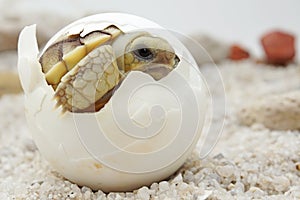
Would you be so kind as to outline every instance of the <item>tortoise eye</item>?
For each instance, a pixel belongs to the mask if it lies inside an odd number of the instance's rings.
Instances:
[[[136,56],[140,58],[145,60],[149,60],[153,58],[154,56],[152,52],[149,48],[141,48],[136,50],[135,49],[134,53]]]

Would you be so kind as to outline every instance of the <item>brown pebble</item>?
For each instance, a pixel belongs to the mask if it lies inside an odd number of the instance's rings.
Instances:
[[[274,31],[266,34],[261,38],[261,42],[265,53],[267,63],[275,65],[285,65],[289,63],[290,62],[292,62],[295,56],[295,38],[292,34],[281,31]]]
[[[249,58],[250,56],[249,52],[240,46],[238,45],[232,45],[230,48],[229,55],[229,59],[234,60],[241,60]]]

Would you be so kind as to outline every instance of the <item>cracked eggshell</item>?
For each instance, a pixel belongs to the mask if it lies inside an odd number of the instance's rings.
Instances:
[[[95,190],[100,189],[106,192],[113,191],[128,191],[166,178],[175,172],[184,162],[189,154],[194,148],[201,133],[204,121],[207,106],[206,87],[195,62],[189,53],[181,43],[174,38],[170,41],[181,60],[178,66],[167,77],[155,82],[149,75],[139,72],[131,72],[103,109],[96,113],[72,113],[68,112],[62,115],[60,107],[55,108],[54,92],[51,86],[47,84],[38,59],[39,53],[36,38],[36,27],[32,25],[24,28],[20,35],[18,47],[19,58],[18,63],[19,75],[25,95],[25,107],[27,120],[34,139],[41,153],[56,170],[69,180],[80,185],[88,186]],[[156,24],[143,18],[131,15],[118,13],[106,13],[92,16],[79,20],[61,30],[51,39],[45,48],[50,45],[61,35],[68,32],[92,29],[96,27],[101,29],[108,25],[115,24],[125,32],[144,28],[163,29]]]

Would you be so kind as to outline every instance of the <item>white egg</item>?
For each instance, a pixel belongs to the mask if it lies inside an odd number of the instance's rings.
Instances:
[[[127,14],[117,13],[104,13],[81,19],[71,24],[60,31],[49,41],[45,48],[50,45],[63,33],[79,33],[84,26],[84,31],[98,30],[112,24],[116,25],[124,32],[139,30],[149,30],[168,40],[180,58],[178,66],[163,79],[156,81],[148,75],[139,71],[130,72],[108,103],[99,111],[95,113],[77,113],[67,112],[63,114],[61,107],[55,108],[54,90],[46,81],[38,59],[39,53],[36,38],[36,29],[34,25],[26,27],[20,34],[18,50],[19,58],[18,66],[20,78],[25,95],[25,101],[26,115],[31,132],[40,152],[46,159],[58,172],[71,181],[78,184],[105,191],[128,191],[166,178],[174,173],[184,162],[195,146],[201,134],[205,118],[207,103],[206,88],[200,72],[191,55],[177,39],[157,24],[143,18]]]

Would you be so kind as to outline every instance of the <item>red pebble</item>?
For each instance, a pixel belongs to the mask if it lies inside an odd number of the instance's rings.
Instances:
[[[229,57],[228,55],[229,59],[234,60],[240,60],[249,58],[250,56],[249,52],[244,49],[238,45],[232,45],[230,48]]]
[[[261,38],[261,42],[265,52],[266,56],[266,60],[269,64],[280,65],[285,65],[290,62],[292,62],[295,56],[295,37],[291,34],[280,31],[274,31],[265,35]]]

